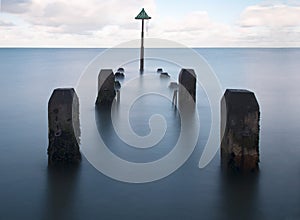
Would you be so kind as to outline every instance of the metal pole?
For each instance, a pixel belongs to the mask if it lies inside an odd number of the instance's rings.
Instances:
[[[144,70],[144,19],[142,19],[142,25],[141,40],[141,44],[140,59],[140,71],[143,72]]]

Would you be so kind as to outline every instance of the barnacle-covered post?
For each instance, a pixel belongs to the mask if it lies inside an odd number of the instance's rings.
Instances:
[[[79,138],[80,134],[79,115],[79,107],[78,96],[73,88],[59,88],[54,90],[49,100],[48,105],[48,137],[49,141],[48,152],[48,165],[63,163],[78,163],[81,159],[81,155],[79,149]]]
[[[227,89],[221,101],[221,157],[222,167],[226,169],[229,168],[233,170],[244,172],[258,170],[259,154],[259,125],[260,115],[259,106],[254,93],[247,90]]]

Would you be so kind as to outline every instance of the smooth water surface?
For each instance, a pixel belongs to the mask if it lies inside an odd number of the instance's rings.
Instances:
[[[198,88],[198,107],[201,124],[200,135],[196,148],[186,163],[174,173],[164,179],[144,184],[132,184],[115,181],[100,173],[84,158],[79,167],[67,167],[56,170],[47,168],[47,103],[54,88],[61,87],[75,87],[81,74],[92,59],[104,49],[0,49],[0,98],[1,102],[0,115],[0,151],[0,219],[157,219],[300,219],[300,122],[300,92],[299,88],[300,78],[300,49],[196,49],[207,61],[219,78],[222,88],[246,88],[256,93],[261,112],[260,151],[260,172],[248,178],[227,178],[221,175],[219,152],[205,168],[199,170],[198,163],[209,134],[211,119],[208,100],[202,88]],[[112,145],[111,151],[123,158],[137,162],[142,162],[155,160],[168,153],[178,137],[178,118],[167,101],[162,98],[156,98],[150,95],[138,100],[132,108],[130,114],[133,130],[144,136],[150,131],[147,125],[150,115],[158,113],[164,115],[169,129],[159,146],[148,149],[144,152],[128,147],[123,148],[120,140],[101,124],[101,115],[95,115],[98,125],[98,130],[102,131],[105,140]],[[180,69],[166,62],[158,63],[150,60],[146,65],[147,74],[156,74],[156,67],[162,67],[176,79]],[[136,119],[139,115],[148,118],[144,120]],[[175,49],[170,49],[172,53],[179,52]]]

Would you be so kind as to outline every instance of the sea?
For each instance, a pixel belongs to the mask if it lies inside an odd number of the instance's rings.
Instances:
[[[27,219],[123,219],[171,219],[217,219],[300,220],[300,49],[294,48],[193,48],[188,56],[182,55],[182,49],[170,48],[146,49],[145,70],[142,75],[139,71],[139,59],[131,59],[131,54],[139,55],[139,49],[122,49],[114,54],[102,48],[93,49],[25,48],[1,48],[0,53],[0,215],[0,220]],[[260,123],[259,146],[260,157],[259,172],[252,174],[227,176],[221,171],[219,146],[210,146],[216,151],[204,166],[199,167],[199,162],[210,137],[218,139],[219,135],[214,124],[213,102],[221,100],[222,96],[226,89],[246,89],[254,92],[260,107]],[[88,153],[90,145],[97,145],[97,136],[102,139],[114,155],[132,163],[147,163],[156,161],[171,153],[182,131],[180,115],[171,102],[173,93],[167,86],[170,82],[176,82],[181,68],[194,68],[198,73],[196,112],[200,125],[199,131],[194,148],[183,163],[167,175],[134,183],[125,177],[135,175],[129,172],[117,177],[106,173],[94,163],[96,155],[92,160]],[[77,166],[67,166],[54,169],[48,166],[47,148],[48,144],[48,101],[55,88],[75,88],[79,98],[82,147],[82,162]],[[94,105],[97,89],[97,76],[100,70],[110,68],[116,71],[120,66],[125,68],[125,78],[121,83],[121,102],[118,112],[123,124],[128,122],[133,132],[140,136],[146,136],[155,130],[150,123],[160,122],[167,127],[162,139],[145,149],[133,147],[128,134],[118,135],[107,118],[96,111]],[[107,63],[102,66],[101,62],[110,59],[115,59],[120,54],[127,59],[117,64]],[[161,79],[156,68],[161,68],[169,74],[171,78]],[[206,81],[205,73],[201,75],[201,67],[209,72],[215,81]],[[163,95],[154,89],[161,87],[167,92]],[[210,89],[213,84],[217,86],[214,94]],[[148,94],[141,94],[142,88],[147,88]],[[89,76],[93,76],[93,82],[85,81]],[[133,100],[132,105],[127,106],[126,100]],[[182,60],[187,60],[187,66],[181,63]],[[152,118],[158,114],[163,118]],[[202,66],[196,68],[200,61]]]

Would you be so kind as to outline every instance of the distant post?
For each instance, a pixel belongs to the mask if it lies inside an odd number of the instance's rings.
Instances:
[[[96,101],[96,105],[99,106],[103,105],[108,106],[110,106],[112,103],[116,95],[115,86],[115,76],[112,69],[101,69],[99,74],[98,77],[98,93]]]
[[[184,68],[180,71],[178,79],[180,84],[179,91],[179,99],[182,101],[191,101],[190,98],[192,98],[192,102],[196,102],[196,85],[197,77],[193,69],[184,69]]]
[[[144,20],[148,20],[152,18],[148,16],[144,9],[144,7],[141,11],[135,18],[136,19],[142,20],[142,26],[141,37],[141,41],[140,58],[140,72],[143,72],[144,70]]]

